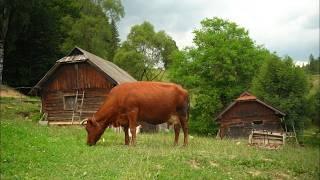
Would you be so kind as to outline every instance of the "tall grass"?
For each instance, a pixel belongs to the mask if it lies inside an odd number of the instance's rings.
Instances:
[[[18,179],[22,178],[33,179],[77,179],[81,178],[90,179],[290,179],[294,178],[303,179],[319,179],[319,147],[313,146],[297,147],[293,145],[288,145],[278,150],[267,150],[248,146],[246,140],[218,140],[211,138],[193,136],[188,147],[182,147],[182,136],[180,140],[180,146],[173,146],[174,133],[144,134],[139,134],[136,147],[128,147],[124,145],[124,135],[115,133],[108,130],[96,146],[89,147],[85,144],[86,132],[82,127],[48,127],[38,125],[33,119],[38,116],[38,104],[30,103],[20,103],[14,99],[7,99],[1,98],[1,179]]]

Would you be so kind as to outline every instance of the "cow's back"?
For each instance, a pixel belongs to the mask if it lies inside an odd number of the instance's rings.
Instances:
[[[148,82],[136,82],[134,83],[127,83],[120,85],[115,88],[110,92],[110,96],[115,96],[118,102],[119,108],[126,112],[130,111],[134,109],[139,109],[139,120],[144,121],[155,124],[163,123],[169,119],[171,115],[175,115],[179,109],[186,108],[188,99],[188,92],[178,85],[170,83]]]

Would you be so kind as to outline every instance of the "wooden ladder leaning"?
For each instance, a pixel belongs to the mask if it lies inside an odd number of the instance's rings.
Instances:
[[[294,123],[295,122],[291,121],[291,124],[293,132],[291,133],[287,131],[287,128],[285,124],[286,136],[286,138],[294,138],[296,143],[296,144],[300,145],[299,144],[297,137],[296,131],[295,128]]]
[[[72,123],[70,124],[74,124],[75,119],[77,118],[79,122],[80,121],[81,121],[82,110],[84,99],[84,95],[85,91],[81,91],[83,92],[79,94],[79,91],[77,90],[75,98],[73,111],[72,118]]]

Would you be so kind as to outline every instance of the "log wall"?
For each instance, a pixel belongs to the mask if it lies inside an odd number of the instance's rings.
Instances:
[[[277,132],[282,131],[281,122],[280,118],[274,111],[258,102],[254,101],[246,101],[242,102],[238,102],[230,109],[223,115],[220,121],[220,136],[222,137],[226,136],[234,138],[241,137],[247,137],[251,133],[252,129],[259,130],[265,130]],[[261,124],[257,123],[261,121]]]
[[[103,88],[110,89],[115,86],[115,82],[111,82],[111,78],[104,74],[86,62],[79,63],[73,63],[60,65],[60,66],[50,78],[45,85],[43,91],[48,92],[52,92],[64,90],[68,91],[69,90],[85,89],[92,88]]]
[[[81,94],[84,90],[84,100],[82,108],[82,118],[92,117],[93,113],[97,111],[105,100],[106,96],[109,92],[116,84],[108,76],[86,62],[82,62],[78,63],[73,63],[60,65],[60,66],[50,78],[45,85],[41,92],[42,96],[42,104],[44,112],[48,114],[48,118],[49,123],[53,121],[71,121],[72,119],[73,109],[65,109],[64,104],[64,96],[75,96],[77,91]],[[77,98],[81,98],[80,94]]]
[[[64,107],[64,95],[70,95],[74,94],[75,96],[75,91],[57,91],[55,92],[51,92],[47,93],[45,97],[43,97],[44,107],[44,111],[48,113],[48,120],[51,121],[69,121],[73,118],[72,117],[73,110],[65,110]],[[84,100],[82,110],[82,118],[92,117],[93,113],[96,112],[105,100],[107,94],[108,94],[109,90],[107,89],[85,89]]]

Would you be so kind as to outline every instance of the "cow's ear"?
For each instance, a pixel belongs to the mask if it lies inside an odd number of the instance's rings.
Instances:
[[[93,125],[94,124],[90,118],[87,122],[89,125]]]
[[[90,119],[89,121],[88,119],[88,124],[89,124],[93,126],[97,126],[97,122],[94,121]]]

